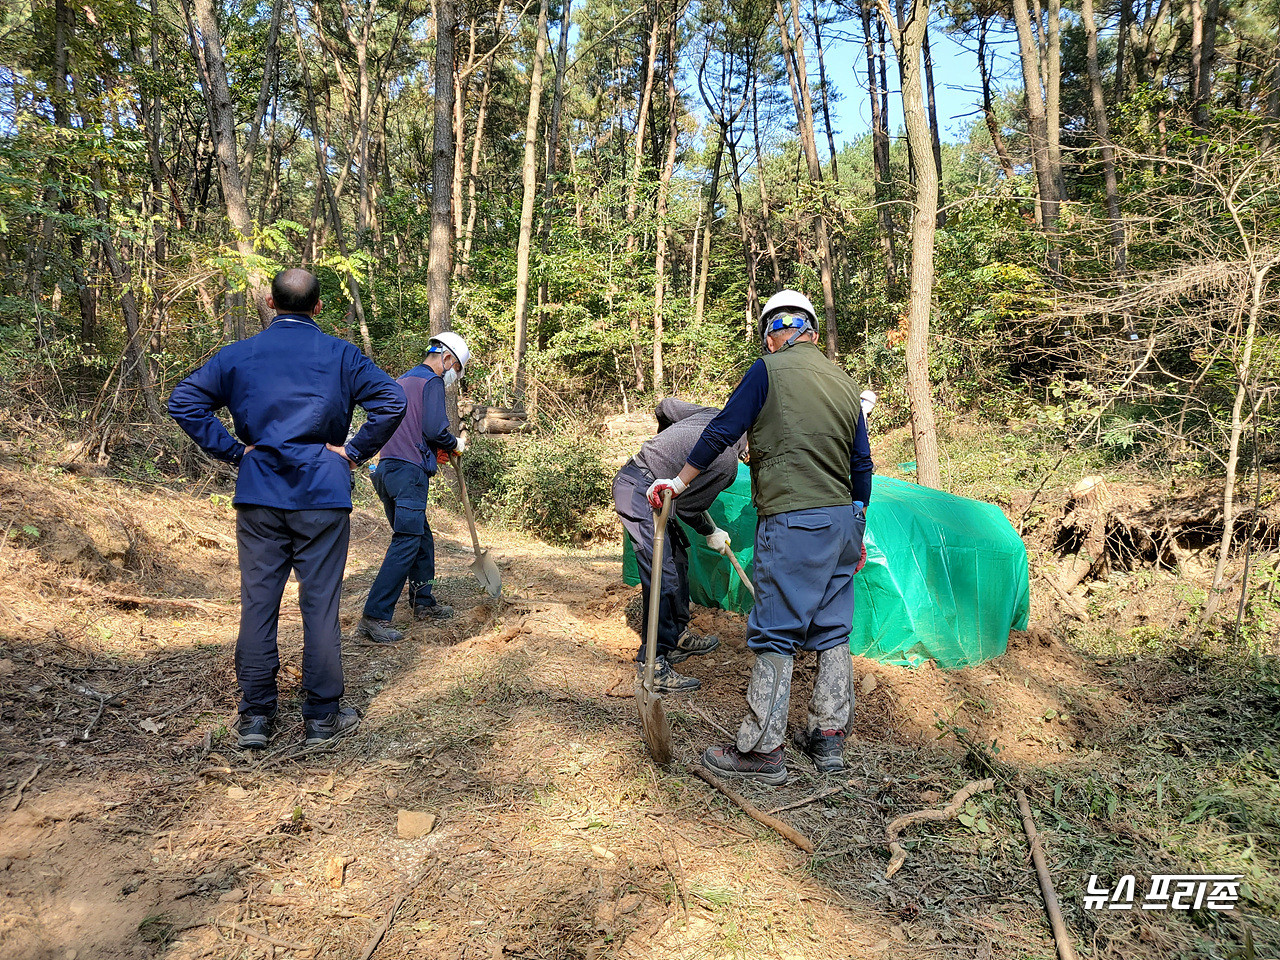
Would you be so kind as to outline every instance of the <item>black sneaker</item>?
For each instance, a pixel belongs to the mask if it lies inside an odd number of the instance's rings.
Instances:
[[[818,730],[808,734],[797,732],[795,738],[798,748],[812,759],[818,771],[824,773],[842,772],[844,768],[843,757],[844,732],[839,730]]]
[[[274,718],[269,715],[254,715],[241,713],[238,718],[236,730],[238,736],[237,746],[242,749],[266,749],[271,735]]]
[[[376,620],[363,615],[353,633],[353,639],[382,644],[399,642],[404,639],[405,634],[394,628],[390,620]]]
[[[774,786],[785,784],[789,774],[784,764],[784,754],[781,746],[768,753],[741,752],[732,744],[707,748],[702,755],[702,763],[708,770],[722,777],[733,777],[756,780]]]
[[[415,606],[413,612],[414,620],[419,621],[435,621],[447,619],[453,616],[454,608],[448,605],[436,603],[437,604]]]
[[[675,649],[664,655],[669,663],[680,663],[692,656],[704,655],[717,649],[721,641],[716,635],[703,636],[686,629],[677,640]]]
[[[665,694],[685,693],[700,690],[701,683],[699,679],[679,674],[673,669],[665,656],[660,655],[655,662],[654,683],[654,693]],[[643,682],[645,670],[645,663],[637,663],[637,675]]]
[[[304,723],[307,746],[313,746],[335,740],[357,727],[361,721],[359,715],[353,708],[346,707],[321,719],[306,719]]]

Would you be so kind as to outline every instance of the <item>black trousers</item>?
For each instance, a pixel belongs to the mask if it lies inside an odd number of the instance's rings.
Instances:
[[[237,541],[241,581],[241,619],[235,654],[236,673],[241,695],[239,709],[241,713],[271,715],[276,711],[279,662],[277,635],[281,598],[290,573],[296,571],[300,586],[299,601],[304,633],[302,683],[306,698],[301,712],[305,718],[323,718],[335,712],[344,691],[339,614],[340,594],[349,545],[350,512],[342,509],[290,510],[250,506],[237,509]]]
[[[648,486],[653,480],[634,463],[628,463],[616,475],[613,487],[615,509],[630,538],[637,562],[642,590],[642,610],[641,641],[636,657],[637,662],[645,662],[654,541],[656,531],[653,511],[645,495]],[[688,571],[688,543],[672,512],[666,527],[664,554],[659,579],[660,600],[656,635],[658,655],[663,656],[676,649],[677,641],[690,621]]]

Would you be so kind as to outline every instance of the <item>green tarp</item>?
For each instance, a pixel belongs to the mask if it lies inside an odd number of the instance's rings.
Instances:
[[[998,507],[899,480],[875,477],[867,531],[867,564],[856,580],[856,612],[850,639],[852,653],[885,663],[914,666],[931,659],[943,668],[954,669],[991,659],[1005,652],[1010,629],[1026,629],[1030,601],[1026,547]],[[727,560],[705,546],[705,539],[684,527],[690,542],[690,591],[693,602],[746,614],[753,602]],[[756,518],[750,499],[749,470],[743,465],[734,484],[718,498],[710,511],[717,524],[730,534],[737,557],[751,576]],[[640,582],[635,557],[624,533],[624,578],[630,585]]]

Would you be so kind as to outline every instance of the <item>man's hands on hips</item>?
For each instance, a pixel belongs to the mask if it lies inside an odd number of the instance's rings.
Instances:
[[[335,445],[330,443],[325,444],[326,449],[338,455],[347,462],[350,470],[354,471],[357,465],[350,457],[344,447]]]
[[[663,503],[663,491],[669,490],[673,499],[681,494],[688,487],[678,476],[674,478],[656,480],[647,488],[646,497],[651,505],[656,510],[661,510]]]
[[[727,557],[730,553],[731,541],[727,532],[717,526],[712,532],[706,536],[706,542],[709,548],[717,552],[723,556]]]

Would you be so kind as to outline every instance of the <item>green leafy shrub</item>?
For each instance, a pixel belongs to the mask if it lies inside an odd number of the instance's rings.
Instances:
[[[473,509],[479,517],[487,521],[502,519],[506,512],[505,505],[509,480],[516,464],[517,451],[512,444],[500,441],[481,435],[474,435],[470,439],[465,455],[460,459]]]
[[[608,525],[611,518],[611,475],[604,463],[605,447],[598,439],[558,432],[549,435],[527,438],[517,447],[515,466],[506,477],[504,494],[506,519],[549,541],[567,543],[581,543],[597,537]]]

